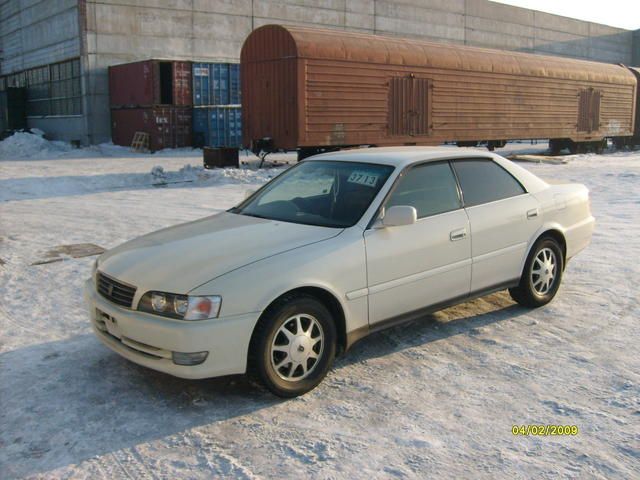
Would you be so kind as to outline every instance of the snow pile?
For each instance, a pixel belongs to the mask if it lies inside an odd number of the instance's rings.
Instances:
[[[132,151],[130,147],[115,145],[111,142],[79,148],[74,147],[70,143],[62,141],[51,141],[44,139],[44,131],[34,128],[30,132],[17,132],[0,142],[0,160],[44,159],[73,158],[96,158],[115,157],[119,158],[132,157],[202,157],[202,149],[188,147],[182,148],[166,149],[153,153],[141,153]]]
[[[262,169],[242,168],[219,168],[208,170],[201,166],[194,166],[188,164],[176,171],[166,171],[163,166],[159,165],[154,166],[150,172],[153,184],[165,184],[189,182],[208,182],[218,184],[246,184],[265,183],[281,173],[287,167],[266,168]]]
[[[9,159],[36,159],[58,157],[73,150],[73,147],[68,143],[60,141],[48,141],[40,135],[24,132],[16,132],[11,136],[0,142],[0,160]]]
[[[189,147],[177,148],[169,148],[154,152],[136,152],[127,146],[116,145],[111,142],[106,142],[97,145],[93,145],[79,149],[82,156],[117,157],[121,158],[130,157],[202,157],[202,149]]]

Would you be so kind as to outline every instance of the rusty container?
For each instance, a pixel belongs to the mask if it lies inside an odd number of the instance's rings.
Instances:
[[[149,134],[149,150],[155,151],[167,148],[191,147],[192,141],[192,111],[191,107],[173,106],[156,106],[147,108],[120,108],[111,110],[112,141],[115,145],[130,146],[135,132],[143,132]]]
[[[125,108],[148,107],[155,105],[166,105],[187,106],[192,104],[192,75],[191,62],[179,61],[148,60],[138,62],[109,66],[109,87],[111,108]]]
[[[637,81],[633,74],[623,66],[564,58],[478,48],[350,32],[291,26],[267,25],[254,30],[246,39],[241,52],[243,144],[249,147],[261,142],[275,149],[286,149],[364,145],[432,145],[446,142],[501,141],[513,139],[566,138],[575,141],[595,141],[605,137],[631,135],[634,127],[633,113]]]

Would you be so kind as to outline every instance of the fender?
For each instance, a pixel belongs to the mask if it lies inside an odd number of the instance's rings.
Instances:
[[[277,299],[291,291],[307,288],[314,288],[323,290],[330,294],[337,300],[346,316],[348,311],[348,307],[345,301],[346,297],[337,292],[325,282],[313,280],[306,280],[299,283],[288,283],[283,286],[279,285],[277,290],[271,290],[264,296],[260,300],[260,307],[262,312]]]
[[[535,243],[541,235],[548,231],[553,230],[560,232],[566,242],[565,228],[558,223],[553,221],[545,221],[540,227],[532,236],[527,245],[526,253],[523,258],[521,262],[520,268],[521,276],[524,269],[524,267],[531,250]]]
[[[364,295],[358,297],[350,300],[345,296],[341,295],[334,289],[324,282],[312,281],[306,281],[298,285],[291,285],[291,288],[280,289],[278,294],[271,294],[271,300],[267,303],[262,301],[260,314],[256,319],[256,324],[264,311],[277,299],[286,294],[293,291],[307,289],[311,288],[316,290],[320,290],[326,295],[330,296],[337,303],[332,308],[340,308],[342,313],[341,318],[336,319],[336,327],[338,331],[338,341],[339,349],[342,353],[346,352],[355,341],[360,338],[367,335],[370,331],[368,320],[368,297]]]

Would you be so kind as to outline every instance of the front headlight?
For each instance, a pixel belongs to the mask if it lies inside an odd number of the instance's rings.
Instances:
[[[191,296],[152,291],[146,293],[141,299],[138,305],[138,310],[149,313],[182,320],[204,320],[218,317],[220,310],[222,300],[220,296]]]

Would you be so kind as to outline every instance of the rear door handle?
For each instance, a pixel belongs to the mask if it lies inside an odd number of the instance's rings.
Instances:
[[[534,209],[528,210],[526,214],[528,219],[534,218],[538,216],[538,209],[536,208]]]
[[[464,239],[466,237],[467,233],[465,228],[461,228],[450,232],[450,240],[452,241],[456,241]]]

